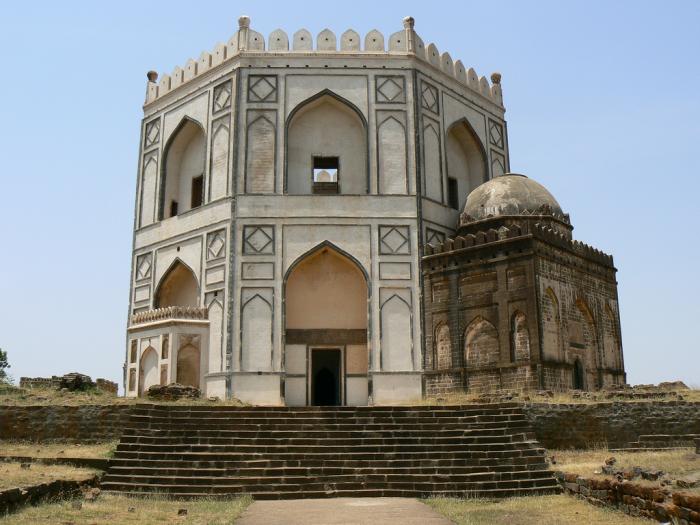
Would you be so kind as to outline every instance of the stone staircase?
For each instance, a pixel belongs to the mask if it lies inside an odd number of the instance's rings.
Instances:
[[[248,494],[257,499],[372,496],[422,497],[432,495],[483,497],[501,497],[558,492],[559,488],[545,461],[544,451],[537,442],[519,406],[513,403],[456,406],[316,407],[257,407],[136,405],[101,485],[103,490],[127,493],[161,493],[187,498],[202,496],[212,497]]]

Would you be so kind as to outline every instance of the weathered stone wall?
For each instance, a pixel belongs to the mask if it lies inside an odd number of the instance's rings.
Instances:
[[[50,501],[78,496],[82,491],[91,487],[96,487],[99,483],[100,475],[94,475],[81,480],[56,480],[29,487],[8,489],[0,492],[0,516],[4,516],[9,513],[13,512],[27,505],[36,504],[42,501]]]
[[[639,516],[665,523],[672,521],[683,525],[700,524],[700,496],[691,493],[677,492],[673,493],[667,488],[658,488],[625,481],[621,482],[607,479],[586,478],[570,473],[557,472],[556,477],[565,492],[580,497],[595,505],[615,508],[633,516]]]
[[[538,441],[546,448],[576,449],[608,444],[611,448],[622,447],[637,440],[641,434],[670,434],[677,435],[700,434],[700,402],[669,401],[665,402],[621,402],[578,404],[553,404],[539,403],[525,404],[523,410],[534,428]]]
[[[64,440],[89,441],[101,441],[118,439],[128,420],[131,406],[127,405],[84,405],[82,406],[0,406],[0,439],[8,439],[40,441],[57,439]]]

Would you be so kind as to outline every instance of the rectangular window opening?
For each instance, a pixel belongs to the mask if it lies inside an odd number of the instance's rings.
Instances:
[[[191,201],[191,208],[195,208],[201,206],[203,203],[203,175],[192,178]]]
[[[313,194],[338,194],[339,162],[339,157],[318,157],[313,157],[313,167],[312,172]]]
[[[172,200],[170,204],[170,217],[175,217],[178,213],[178,202],[174,200]]]
[[[459,209],[459,200],[458,183],[457,179],[448,176],[448,205],[455,209]]]

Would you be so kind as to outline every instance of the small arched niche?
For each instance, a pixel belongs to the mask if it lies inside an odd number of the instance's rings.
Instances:
[[[143,353],[140,360],[139,373],[139,396],[141,396],[148,391],[149,386],[157,385],[159,381],[158,364],[158,355],[155,349],[149,346]]]
[[[160,215],[163,220],[183,213],[204,204],[204,178],[206,143],[203,127],[189,118],[185,118],[171,137],[165,149],[165,157],[162,188],[161,193],[162,197]]]
[[[460,120],[452,125],[448,130],[446,142],[447,166],[448,183],[447,188],[447,204],[455,209],[462,210],[465,204],[468,194],[487,179],[486,158],[480,141],[471,127],[465,120]]]
[[[287,160],[286,193],[291,194],[366,194],[368,190],[367,167],[367,134],[365,120],[352,104],[332,93],[327,91],[300,104],[291,114],[287,126]]]
[[[186,306],[195,307],[199,305],[199,288],[197,280],[192,270],[180,261],[176,260],[160,281],[155,296],[155,308],[163,308],[173,306]]]

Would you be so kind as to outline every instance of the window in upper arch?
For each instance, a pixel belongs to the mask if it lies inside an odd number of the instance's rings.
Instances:
[[[321,193],[322,186],[316,186],[318,177],[324,186],[327,178],[331,184],[322,193],[356,194],[368,194],[367,163],[367,133],[364,119],[350,103],[330,93],[326,93],[301,104],[293,113],[287,124],[287,149],[286,192],[290,194],[306,194]]]
[[[162,186],[162,211],[161,218],[167,218],[181,214],[202,205],[204,201],[204,176],[206,142],[204,132],[201,126],[192,120],[185,119],[170,139],[166,147],[164,169],[164,180]]]

